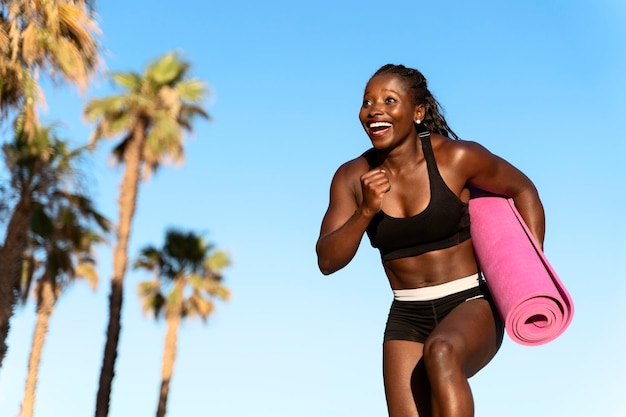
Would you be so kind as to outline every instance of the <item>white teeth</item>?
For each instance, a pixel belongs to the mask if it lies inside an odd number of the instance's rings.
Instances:
[[[387,122],[374,122],[369,125],[370,128],[386,127],[390,127],[391,125],[391,123]]]

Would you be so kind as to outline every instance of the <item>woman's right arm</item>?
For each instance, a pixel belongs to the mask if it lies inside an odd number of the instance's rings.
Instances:
[[[355,180],[354,165],[349,163],[341,166],[333,178],[331,185],[329,206],[323,219],[319,238],[316,245],[316,249],[320,271],[326,276],[344,267],[351,261],[359,247],[362,238],[372,218],[382,207],[383,194],[389,190],[389,181],[383,170],[377,170],[369,171],[360,177],[360,186],[363,197],[361,203],[358,202],[357,194],[359,185]]]

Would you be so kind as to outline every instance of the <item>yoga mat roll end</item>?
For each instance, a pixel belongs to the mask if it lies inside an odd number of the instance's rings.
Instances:
[[[511,199],[489,193],[482,190],[472,190],[472,196],[469,203],[472,239],[476,257],[499,312],[504,322],[507,333],[513,341],[526,346],[536,346],[550,342],[559,336],[567,329],[573,318],[574,306],[570,295],[526,225]]]

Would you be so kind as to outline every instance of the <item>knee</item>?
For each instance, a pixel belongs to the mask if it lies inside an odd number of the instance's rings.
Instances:
[[[434,338],[427,340],[424,346],[424,350],[423,357],[426,368],[430,370],[436,369],[440,370],[458,368],[460,361],[460,353],[461,349],[450,340],[443,337],[434,337]]]

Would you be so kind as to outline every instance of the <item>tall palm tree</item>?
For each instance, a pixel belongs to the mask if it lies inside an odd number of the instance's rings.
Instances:
[[[138,288],[144,311],[153,313],[156,319],[163,315],[167,323],[167,328],[162,367],[162,378],[156,417],[165,417],[166,405],[175,361],[179,326],[184,318],[198,316],[205,322],[214,309],[213,298],[227,300],[230,294],[227,288],[221,284],[223,277],[220,271],[230,263],[227,255],[221,251],[213,251],[213,246],[205,242],[202,237],[190,232],[186,233],[170,229],[166,234],[165,242],[161,250],[150,245],[142,249],[134,267],[147,270],[155,274],[155,279],[140,283]]]
[[[93,2],[88,0],[0,0],[0,127],[12,111],[16,114],[13,142],[5,146],[6,165],[11,175],[10,181],[14,206],[8,222],[5,239],[0,248],[0,368],[7,351],[6,340],[10,327],[9,323],[17,301],[16,290],[21,274],[24,248],[27,244],[27,234],[33,202],[37,199],[38,187],[48,175],[36,172],[49,168],[49,145],[43,137],[47,129],[40,126],[37,116],[36,105],[44,100],[38,81],[39,74],[46,73],[54,82],[76,84],[81,90],[86,87],[90,78],[95,75],[98,67],[98,44],[95,37],[100,32],[93,15]]]
[[[113,256],[113,271],[109,301],[109,321],[96,405],[96,417],[108,416],[109,403],[121,326],[121,313],[123,298],[123,280],[126,272],[128,259],[128,245],[142,170],[145,179],[163,163],[168,161],[183,162],[183,131],[192,131],[192,121],[196,115],[208,119],[208,115],[200,106],[207,92],[205,84],[198,80],[188,78],[189,64],[181,59],[174,53],[168,53],[147,66],[142,75],[132,72],[112,73],[113,80],[127,90],[122,94],[90,101],[84,111],[86,118],[97,124],[91,140],[94,146],[100,139],[121,136],[121,140],[112,151],[118,162],[125,165],[118,198],[119,218],[116,229],[116,240]]]
[[[97,39],[100,30],[95,19],[94,2],[89,0],[0,0],[0,121],[6,116],[9,110],[17,108],[22,109],[22,113],[35,118],[26,120],[26,132],[30,133],[36,122],[35,103],[44,101],[38,83],[38,74],[45,71],[55,82],[75,84],[82,92],[87,88],[90,78],[96,73],[99,66],[99,47]],[[24,113],[25,108],[31,109]]]
[[[0,365],[7,351],[6,340],[10,327],[9,323],[18,299],[18,291],[23,269],[24,254],[28,245],[28,234],[31,218],[37,204],[48,204],[57,196],[60,189],[75,180],[77,174],[74,162],[85,149],[70,150],[64,141],[56,136],[53,126],[37,128],[31,138],[27,140],[21,132],[17,132],[13,141],[5,144],[3,148],[6,166],[10,173],[10,193],[3,196],[8,200],[14,201],[13,210],[7,223],[4,243],[0,249]]]
[[[90,199],[80,194],[69,193],[60,189],[57,193],[62,195],[50,201],[48,205],[37,204],[33,213],[31,224],[31,241],[25,266],[25,278],[23,293],[27,295],[34,276],[36,280],[35,291],[37,318],[28,365],[28,371],[21,413],[21,417],[32,417],[33,413],[38,374],[43,348],[47,334],[49,321],[61,292],[77,278],[85,278],[95,291],[97,284],[98,276],[95,266],[94,245],[104,242],[104,235],[110,228],[108,220],[95,210]]]

